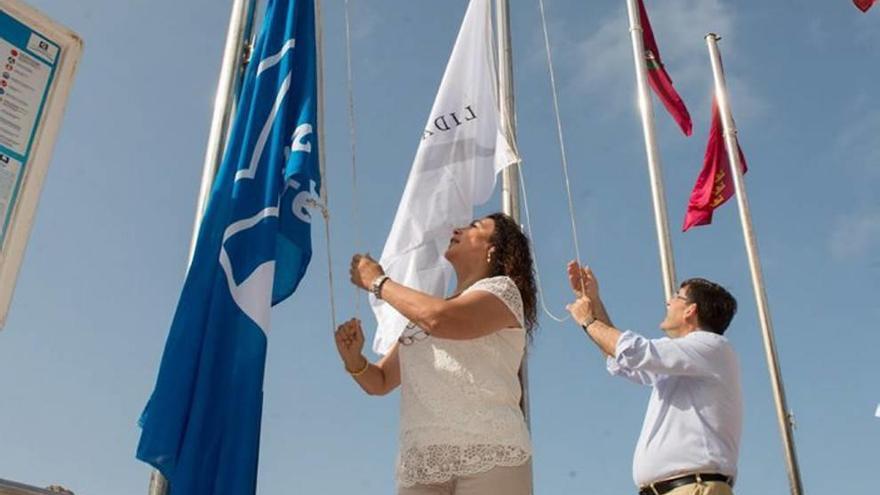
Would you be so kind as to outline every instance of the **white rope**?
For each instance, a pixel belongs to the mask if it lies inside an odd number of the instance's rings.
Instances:
[[[331,321],[331,332],[335,332],[337,325],[333,278],[330,228],[329,199],[327,189],[324,143],[324,126],[323,122],[324,116],[323,81],[323,29],[321,0],[314,0],[315,30],[317,59],[316,64],[317,73],[316,82],[318,98],[317,107],[318,127],[319,125],[318,140],[319,165],[321,180],[320,195],[321,199],[320,203],[311,198],[309,202],[309,206],[320,209],[324,219],[328,269],[328,278]]]
[[[324,220],[326,249],[327,255],[328,276],[329,296],[332,330],[335,333],[337,326],[336,310],[334,282],[332,266],[331,238],[330,229],[330,217],[329,210],[325,203],[319,202],[312,198],[308,199],[308,206],[320,211]]]
[[[361,245],[360,224],[358,212],[359,202],[356,160],[356,125],[355,116],[352,62],[351,41],[350,4],[349,0],[345,0],[344,11],[346,38],[347,89],[348,95],[348,114],[350,145],[352,185],[352,216],[354,224],[355,246],[355,251],[359,251]],[[360,319],[361,291],[354,287],[355,299],[355,316]]]
[[[536,280],[538,288],[538,293],[542,309],[545,314],[556,322],[563,322],[567,320],[569,316],[563,317],[559,317],[552,313],[548,308],[545,300],[543,286],[541,280],[536,248],[534,243],[530,215],[524,177],[521,167],[517,167],[519,171],[520,183],[522,195],[524,210],[526,218],[526,227],[531,248],[534,255],[534,264]]]
[[[561,161],[565,183],[574,245],[577,263],[580,264],[581,260],[576,226],[575,215],[568,170],[567,153],[566,155],[563,133],[561,118],[558,101],[558,93],[554,69],[552,59],[551,50],[543,0],[539,0],[543,32],[550,79],[552,91],[555,117],[556,121],[558,142],[560,147]]]
[[[325,240],[327,248],[328,277],[328,281],[330,296],[330,304],[332,328],[334,334],[337,327],[335,296],[332,267],[331,241],[330,228],[330,218],[329,211],[325,208],[322,207],[322,212],[325,222]]]
[[[539,5],[545,49],[552,93],[553,103],[561,161],[568,204],[574,250],[577,263],[581,266],[581,259],[576,225],[574,205],[572,197],[567,157],[565,147],[563,130],[558,100],[558,93],[546,18],[544,0],[539,0]],[[547,307],[544,296],[543,286],[541,282],[537,259],[537,254],[533,245],[533,252],[535,252],[535,266],[536,280],[538,284],[541,304],[545,314],[555,321],[560,322],[567,320],[569,316],[561,318],[553,314]],[[534,239],[532,230],[524,177],[520,167],[520,180],[527,223],[528,232],[530,239]]]

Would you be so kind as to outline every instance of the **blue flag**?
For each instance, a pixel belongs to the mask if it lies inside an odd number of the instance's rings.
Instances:
[[[156,386],[140,420],[142,431],[136,457],[158,468],[169,481],[172,495],[239,495],[255,493],[261,418],[263,377],[271,306],[290,296],[304,275],[311,256],[310,215],[306,208],[312,189],[320,190],[317,139],[317,100],[314,7],[313,0],[269,0],[260,34],[238,100],[238,109],[224,156],[198,236],[196,249],[178,304],[162,358]]]

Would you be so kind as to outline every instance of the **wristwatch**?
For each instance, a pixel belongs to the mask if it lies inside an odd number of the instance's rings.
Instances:
[[[389,278],[388,276],[383,274],[375,278],[371,284],[370,291],[377,299],[381,299],[381,292],[382,286]]]
[[[590,318],[585,322],[581,325],[584,330],[587,331],[589,326],[597,320],[594,316],[590,316]]]

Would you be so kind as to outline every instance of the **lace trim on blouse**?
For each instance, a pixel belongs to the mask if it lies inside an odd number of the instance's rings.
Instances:
[[[455,477],[479,474],[498,466],[510,467],[522,465],[529,460],[531,453],[517,446],[476,444],[478,445],[431,445],[421,448],[414,447],[401,454],[398,470],[398,480],[402,486],[411,486],[418,484],[436,484],[445,482]]]

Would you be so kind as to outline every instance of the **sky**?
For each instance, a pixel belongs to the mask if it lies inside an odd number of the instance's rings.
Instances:
[[[678,279],[701,275],[725,285],[740,300],[740,310],[727,334],[741,359],[745,409],[737,494],[788,493],[787,477],[737,208],[732,201],[717,211],[712,225],[680,233],[689,192],[701,167],[710,117],[711,75],[704,34],[718,32],[741,144],[750,167],[746,180],[788,403],[796,418],[795,442],[807,493],[869,493],[874,490],[880,430],[877,350],[880,346],[880,106],[877,102],[880,7],[862,15],[848,0],[653,0],[646,2],[665,63],[694,120],[694,136],[685,138],[655,100],[657,127]],[[64,484],[80,495],[145,494],[151,469],[133,456],[140,433],[136,421],[150,393],[184,275],[207,135],[231,0],[27,0],[83,37],[86,46],[44,186],[7,323],[0,334],[0,477],[35,485]],[[344,371],[331,339],[327,259],[330,254],[338,322],[358,313],[370,330],[374,322],[346,279],[348,260],[357,250],[380,254],[467,2],[461,0],[432,1],[351,0],[358,183],[353,187],[348,120],[343,1],[325,1],[326,159],[332,238],[328,249],[321,220],[314,223],[314,259],[298,292],[274,310],[266,369],[258,493],[393,493],[399,396],[366,397]],[[582,258],[597,274],[606,306],[618,327],[658,337],[664,303],[624,1],[546,0]],[[542,316],[529,356],[535,494],[632,494],[631,459],[650,390],[607,375],[599,352],[575,325]],[[514,0],[511,11],[518,131],[538,265],[549,310],[560,315],[569,299],[563,265],[574,256],[537,1]],[[477,214],[501,209],[497,194]]]

